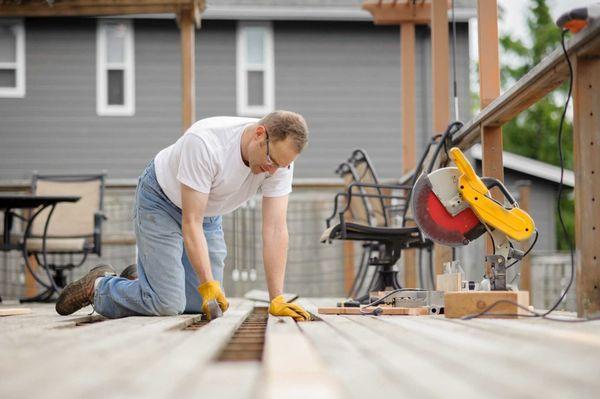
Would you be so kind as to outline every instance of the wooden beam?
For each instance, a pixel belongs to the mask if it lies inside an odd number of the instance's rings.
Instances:
[[[35,278],[31,273],[27,267],[25,267],[25,276],[24,293],[24,297],[28,298],[36,296],[39,292],[39,286]],[[31,254],[28,258],[30,266],[34,273],[37,273],[39,270],[39,266],[37,262],[36,257]]]
[[[449,98],[449,74],[448,70],[449,62],[449,31],[446,0],[432,0],[431,21],[432,55],[432,67],[433,107],[433,130],[434,134],[438,134],[443,133],[449,123],[449,111],[450,107]],[[436,275],[443,273],[443,263],[452,260],[452,251],[450,247],[435,244],[434,255],[435,271]]]
[[[484,108],[500,95],[500,76],[499,53],[497,0],[477,0],[478,30],[479,65],[480,81],[480,98],[481,108]],[[482,126],[480,131],[482,146],[482,176],[491,177],[504,181],[502,150],[503,152],[502,131],[501,126]],[[486,243],[486,250],[488,254],[494,253],[493,241],[489,238]],[[496,187],[490,192],[496,200],[501,200],[502,196]],[[491,271],[486,264],[486,275],[490,275]]]
[[[45,1],[30,2],[22,4],[0,4],[0,16],[5,17],[43,17],[88,16],[117,15],[136,14],[159,13],[176,13],[188,9],[195,9],[203,11],[205,7],[205,0],[102,0],[98,1],[84,0],[58,0],[50,4]]]
[[[344,292],[349,293],[356,274],[355,259],[355,246],[353,241],[344,240],[343,248],[344,270]]]
[[[597,54],[577,57],[575,61],[574,101],[573,105],[574,115],[573,121],[574,132],[573,136],[574,146],[575,192],[575,225],[577,285],[577,312],[579,317],[595,317],[600,315],[600,251],[598,245],[600,241],[600,156],[600,95],[600,50]]]
[[[433,112],[433,129],[435,134],[443,133],[449,122],[449,74],[448,70],[449,66],[449,35],[448,20],[445,0],[433,0],[431,19],[432,61]]]
[[[374,24],[379,25],[394,25],[406,23],[419,24],[425,24],[429,23],[431,14],[431,3],[420,1],[414,4],[410,1],[400,2],[395,1],[391,2],[383,2],[381,1],[373,2],[368,1],[362,4],[362,9],[368,11],[372,14]]]
[[[187,10],[180,13],[179,17],[181,36],[182,58],[182,133],[186,131],[195,121],[195,16],[193,10]]]
[[[401,84],[402,90],[401,94],[402,120],[402,152],[403,174],[414,168],[416,163],[415,128],[416,124],[415,119],[415,23],[403,23],[400,27],[401,39]],[[416,255],[416,250],[410,249],[403,251],[404,275],[404,287],[417,288]]]
[[[400,26],[401,38],[401,83],[402,91],[401,95],[402,119],[402,154],[403,174],[414,168],[416,163],[415,130],[416,125],[415,118],[416,111],[415,100],[415,24],[411,23],[405,23]]]
[[[392,315],[415,316],[429,315],[429,309],[426,307],[417,307],[413,308],[403,307],[398,307],[383,305],[378,306],[381,310],[381,315]],[[373,311],[375,307],[362,308],[354,307],[318,307],[318,314],[335,315],[361,315]]]
[[[495,0],[478,0],[478,29],[479,51],[480,93],[481,108],[484,108],[500,95],[500,77],[497,5]],[[481,131],[482,147],[483,154],[482,159],[484,176],[495,177],[503,182],[502,139],[501,126],[483,126]]]
[[[532,297],[531,272],[531,253],[520,261],[520,280],[519,289],[530,292],[530,297]],[[530,201],[531,181],[527,180],[518,181],[517,183],[519,191],[519,206],[524,212],[529,212],[530,206]],[[521,242],[521,250],[526,251],[530,246],[532,240],[528,239]]]

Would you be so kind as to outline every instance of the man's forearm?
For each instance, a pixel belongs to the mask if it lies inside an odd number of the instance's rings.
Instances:
[[[204,283],[208,281],[214,280],[212,273],[207,243],[201,224],[189,223],[184,222],[182,228],[186,252],[192,266],[199,277],[200,283]]]
[[[263,255],[267,286],[271,300],[272,299],[282,294],[283,290],[287,258],[288,240],[289,240],[287,227],[281,228],[266,228],[263,232]]]

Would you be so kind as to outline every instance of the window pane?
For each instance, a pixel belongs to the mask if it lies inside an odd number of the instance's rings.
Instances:
[[[265,29],[258,27],[252,27],[246,29],[247,35],[247,47],[247,62],[253,64],[263,64],[264,60],[264,51]]]
[[[13,30],[10,26],[0,26],[0,62],[16,62],[16,36]]]
[[[0,87],[7,88],[12,88],[16,87],[16,71],[13,69],[0,69]]]
[[[247,83],[248,91],[248,106],[260,106],[264,105],[264,88],[263,83],[264,79],[262,71],[248,71]]]
[[[107,35],[107,62],[125,62],[125,40],[127,28],[126,24],[120,23],[108,24],[106,29]]]
[[[108,105],[124,105],[124,70],[108,70]]]

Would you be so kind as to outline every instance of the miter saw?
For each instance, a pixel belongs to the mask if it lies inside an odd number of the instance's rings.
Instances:
[[[507,262],[512,259],[513,264],[524,256],[524,252],[514,248],[509,239],[520,241],[528,239],[535,230],[534,221],[526,212],[519,208],[517,203],[501,181],[487,177],[478,177],[467,159],[460,149],[454,147],[448,152],[457,167],[444,167],[427,174],[423,173],[415,183],[412,196],[412,205],[414,220],[423,233],[433,241],[443,245],[454,247],[466,245],[488,231],[492,237],[494,252],[484,258],[489,263],[490,267],[482,286],[494,290],[507,290],[506,277]],[[496,186],[503,194],[506,200],[504,205],[492,198],[489,190]]]

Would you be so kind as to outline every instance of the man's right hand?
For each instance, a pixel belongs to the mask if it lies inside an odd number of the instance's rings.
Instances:
[[[229,307],[229,303],[226,298],[222,290],[218,281],[214,280],[204,283],[198,286],[198,291],[202,298],[202,306],[201,308],[202,312],[210,318],[210,314],[208,310],[208,302],[215,299],[224,313]]]

